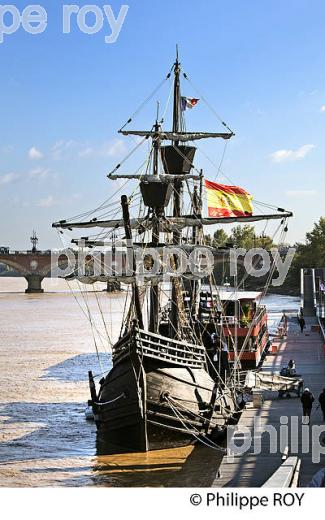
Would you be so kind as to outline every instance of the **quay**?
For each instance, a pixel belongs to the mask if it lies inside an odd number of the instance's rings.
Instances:
[[[316,456],[321,452],[325,453],[325,425],[320,407],[317,411],[318,397],[325,385],[325,369],[324,338],[316,317],[306,317],[306,327],[301,334],[296,318],[289,318],[287,337],[279,342],[277,354],[268,355],[263,365],[263,371],[280,372],[281,368],[287,366],[289,359],[294,359],[296,363],[297,374],[301,374],[304,380],[304,387],[308,387],[314,395],[315,400],[309,426],[302,426],[302,406],[299,398],[295,396],[288,398],[279,398],[277,392],[263,391],[264,399],[261,407],[254,408],[250,402],[244,411],[238,424],[239,428],[244,427],[242,433],[234,434],[233,442],[240,447],[247,437],[252,439],[251,447],[244,453],[234,455],[233,459],[225,457],[220,465],[218,477],[214,481],[212,485],[216,487],[262,487],[281,465],[283,452],[287,449],[289,456],[294,456],[300,458],[300,478],[299,487],[307,486],[316,472],[325,467],[325,455]],[[259,418],[262,426],[272,425],[277,432],[276,449],[275,453],[270,453],[270,434],[266,431],[260,435],[254,429],[254,422]],[[255,453],[254,446],[260,444],[259,453]],[[288,426],[284,424],[287,420],[279,418],[288,418]],[[321,427],[324,433],[320,433]]]

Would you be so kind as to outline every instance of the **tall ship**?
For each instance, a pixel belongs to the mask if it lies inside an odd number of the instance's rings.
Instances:
[[[112,181],[118,181],[118,201],[112,197],[93,212],[74,219],[62,220],[52,225],[60,231],[80,229],[93,234],[84,237],[72,239],[73,244],[82,248],[86,267],[73,269],[65,278],[83,283],[105,282],[126,284],[125,307],[119,336],[111,348],[112,367],[96,384],[91,371],[89,377],[92,409],[100,438],[116,452],[145,451],[185,445],[197,441],[215,448],[224,436],[228,425],[233,423],[242,406],[242,388],[240,384],[241,356],[245,350],[260,333],[252,323],[257,316],[248,313],[244,328],[238,312],[243,312],[243,305],[236,311],[241,296],[236,292],[233,320],[227,314],[223,292],[214,279],[214,264],[221,255],[227,254],[227,248],[220,249],[205,245],[205,227],[236,222],[252,222],[264,219],[280,219],[283,228],[291,214],[281,209],[267,215],[253,214],[250,195],[241,188],[214,183],[205,179],[203,170],[195,166],[196,142],[207,139],[227,141],[235,135],[225,123],[222,132],[186,131],[185,110],[196,105],[200,99],[184,97],[181,93],[181,79],[188,80],[177,57],[166,79],[172,85],[163,118],[158,114],[151,130],[128,130],[132,116],[119,131],[123,136],[134,136],[136,152],[143,143],[148,143],[148,154],[138,170],[131,174],[121,172],[123,161],[107,176]],[[168,101],[172,111],[171,126],[165,130],[165,115],[168,111]],[[204,215],[204,190],[208,191],[208,216]],[[257,308],[256,299],[245,301],[246,305]],[[210,312],[204,312],[204,300],[210,301]],[[122,193],[131,180],[132,192]],[[104,262],[104,251],[111,258],[111,262]]]

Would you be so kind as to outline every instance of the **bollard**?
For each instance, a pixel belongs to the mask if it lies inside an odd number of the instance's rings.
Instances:
[[[253,400],[253,407],[256,408],[261,408],[263,404],[263,394],[261,389],[254,389],[252,390]]]
[[[271,347],[271,353],[273,354],[277,354],[278,350],[278,344],[274,343],[273,343]]]

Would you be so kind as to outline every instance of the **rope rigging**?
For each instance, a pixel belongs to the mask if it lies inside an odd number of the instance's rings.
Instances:
[[[118,180],[118,188],[95,209],[67,219],[73,224],[78,219],[91,219],[90,223],[98,221],[98,228],[106,218],[115,222],[107,222],[106,226],[117,226],[112,229],[101,227],[84,238],[83,252],[93,248],[101,254],[85,256],[84,268],[90,281],[102,266],[102,247],[110,246],[110,251],[117,248],[125,254],[127,241],[132,244],[133,278],[129,277],[127,291],[119,298],[104,297],[108,304],[108,313],[97,286],[93,285],[91,291],[78,280],[79,294],[75,294],[68,280],[68,285],[83,313],[88,319],[101,373],[106,373],[102,365],[101,350],[105,352],[108,360],[115,360],[131,352],[131,346],[137,355],[129,358],[130,371],[137,385],[138,403],[144,417],[143,393],[140,378],[145,378],[146,356],[150,357],[149,343],[152,350],[156,348],[151,358],[166,360],[168,355],[170,365],[175,350],[181,353],[182,360],[176,357],[176,361],[191,374],[192,367],[200,369],[204,374],[201,379],[194,376],[188,381],[178,373],[172,377],[192,389],[191,398],[166,395],[165,400],[172,414],[185,431],[203,445],[223,454],[227,451],[201,432],[204,427],[206,434],[219,427],[218,418],[223,424],[239,410],[238,397],[245,390],[241,370],[241,360],[255,325],[255,314],[249,325],[242,343],[238,341],[238,329],[240,322],[239,293],[250,273],[245,273],[240,281],[236,269],[233,292],[237,298],[234,310],[234,328],[228,319],[227,312],[229,302],[223,300],[214,270],[207,278],[213,313],[205,318],[200,307],[202,291],[201,280],[193,280],[189,273],[168,277],[168,288],[152,279],[137,277],[135,248],[141,247],[143,260],[149,248],[156,247],[156,251],[170,244],[181,248],[184,242],[193,246],[207,245],[202,223],[204,178],[202,170],[191,164],[183,151],[189,141],[207,136],[207,132],[187,134],[184,114],[181,106],[180,87],[175,98],[174,110],[177,114],[177,122],[173,116],[173,133],[162,135],[160,131],[171,103],[175,80],[171,84],[160,122],[158,111],[156,124],[151,129],[151,141],[148,134],[140,139],[108,176],[113,176],[130,157],[147,141],[148,147],[146,157],[137,169],[133,177],[139,179],[135,187],[129,185],[130,179],[119,181],[127,176],[117,175],[113,178]],[[143,178],[150,184],[150,171],[158,177],[162,171],[171,187],[170,202],[164,206],[160,204],[148,204],[142,196]],[[184,179],[179,180],[179,174],[171,182],[169,176],[176,173],[168,170],[167,163],[160,150],[160,143],[167,139],[172,139],[168,149],[198,175],[189,175]],[[121,128],[120,133],[130,123],[171,77],[171,71],[178,66],[178,59],[171,70]],[[222,170],[226,154],[229,134],[208,134],[212,137],[227,136],[217,165],[202,151],[216,170],[214,180],[222,174],[229,180]],[[221,354],[225,343],[234,351],[234,365],[226,368],[221,364]],[[265,285],[257,303],[259,307],[272,281],[278,258],[275,254]],[[232,136],[233,132],[183,72],[183,77],[191,84],[203,101]],[[131,193],[123,206],[124,228],[120,225],[122,221],[120,201],[114,197],[128,186]],[[218,333],[215,348],[218,358],[210,357],[208,340],[212,330]],[[287,219],[283,218],[274,234],[280,233],[280,244],[284,241],[287,230]],[[195,393],[210,392],[211,398],[210,403],[200,402]],[[168,259],[173,271],[177,272],[178,262],[175,255]],[[113,324],[116,311],[123,317],[117,331]],[[264,208],[277,208],[255,200],[259,212]],[[106,400],[101,405],[113,403],[125,396],[124,392],[114,399]],[[72,276],[79,274],[79,266],[75,266]],[[143,136],[145,133],[132,130],[133,134]],[[252,263],[252,268],[258,267],[259,259]],[[189,304],[185,304],[185,299],[190,291]],[[93,311],[95,303],[99,312],[95,315]],[[116,276],[117,270],[115,265],[111,272]],[[156,371],[164,374],[165,364],[162,369]],[[167,322],[168,334],[163,331]],[[160,176],[158,189],[162,189]],[[222,277],[225,272],[224,258]],[[164,221],[161,228],[158,220]],[[82,227],[88,228],[87,221]],[[117,346],[116,339],[122,340]],[[117,351],[120,346],[122,355]],[[124,211],[127,207],[127,218]]]

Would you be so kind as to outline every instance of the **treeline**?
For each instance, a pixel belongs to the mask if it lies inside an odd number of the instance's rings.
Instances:
[[[269,291],[272,292],[291,295],[299,295],[300,289],[300,269],[304,267],[325,267],[325,217],[321,217],[310,232],[306,233],[305,242],[292,244],[276,244],[270,236],[264,234],[256,235],[254,227],[249,225],[239,226],[232,228],[229,235],[222,229],[217,230],[212,237],[210,234],[205,237],[205,243],[214,247],[221,248],[243,248],[248,250],[254,248],[262,248],[269,251],[273,248],[278,247],[283,261],[290,247],[294,247],[296,252],[287,275],[283,284],[279,287],[270,285]],[[237,278],[242,288],[253,290],[263,290],[268,276],[258,277],[248,276],[244,267],[239,264]],[[217,283],[222,285],[226,282],[233,286],[234,280],[230,274],[229,255],[221,256],[220,260],[215,269],[214,276]],[[277,274],[273,276],[276,278]]]
[[[325,217],[321,217],[319,221],[316,223],[311,231],[306,233],[305,239],[305,243],[295,243],[293,247],[295,247],[296,251],[294,258],[283,286],[284,293],[298,295],[300,292],[300,268],[325,268]]]
[[[229,236],[223,229],[218,229],[213,236],[209,235],[205,235],[205,243],[214,247],[232,247],[249,249],[254,248],[259,248],[261,247],[268,250],[275,246],[271,237],[264,234],[257,235],[253,226],[247,225],[241,226],[239,225],[231,229],[231,232]]]

